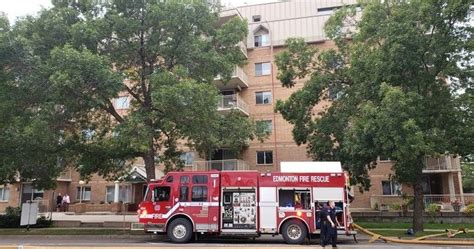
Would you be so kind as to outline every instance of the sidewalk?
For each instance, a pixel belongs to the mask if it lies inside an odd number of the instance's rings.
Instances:
[[[138,222],[138,215],[134,214],[127,213],[122,215],[118,215],[114,213],[102,212],[94,212],[82,214],[76,214],[68,212],[64,213],[65,212],[52,212],[52,221],[78,221],[86,223],[93,222],[131,222],[135,223]]]

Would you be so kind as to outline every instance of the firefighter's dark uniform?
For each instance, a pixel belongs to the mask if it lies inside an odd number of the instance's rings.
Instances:
[[[325,238],[326,239],[325,244],[329,244],[331,243],[333,247],[336,247],[337,241],[337,224],[336,209],[334,208],[328,208],[328,214],[332,222],[333,222],[335,226],[333,228],[328,220],[327,224],[327,228]]]
[[[328,226],[330,227],[331,225],[329,221],[327,219],[329,208],[326,206],[325,206],[321,208],[319,213],[320,225],[320,245],[324,247],[326,244],[327,238]]]

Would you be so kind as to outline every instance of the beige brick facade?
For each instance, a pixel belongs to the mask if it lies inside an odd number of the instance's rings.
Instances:
[[[267,171],[277,171],[281,161],[309,161],[312,159],[306,154],[306,145],[296,146],[292,136],[292,126],[279,114],[274,112],[276,100],[285,100],[296,90],[303,86],[305,80],[299,80],[293,88],[283,88],[277,78],[277,68],[273,63],[270,75],[256,76],[255,63],[273,62],[273,56],[285,49],[282,45],[284,40],[293,36],[301,36],[319,51],[335,47],[334,43],[325,39],[321,29],[330,14],[324,13],[318,13],[319,8],[326,8],[340,5],[340,0],[329,0],[327,1],[300,1],[276,3],[241,7],[236,11],[232,10],[224,11],[222,15],[231,15],[240,16],[249,21],[249,34],[247,40],[243,43],[247,44],[246,54],[248,58],[247,62],[242,68],[247,78],[247,87],[235,87],[230,89],[235,91],[248,106],[248,117],[257,120],[272,120],[272,134],[262,143],[258,141],[251,141],[248,147],[242,151],[241,158],[236,158],[244,161],[250,170]],[[370,208],[373,196],[384,195],[382,181],[388,181],[391,173],[392,162],[379,162],[378,167],[370,172],[372,186],[369,191],[361,193],[355,188],[355,200],[351,205],[355,208]],[[459,181],[459,168],[455,169],[426,174],[433,184],[441,187],[431,187],[430,193],[441,194],[450,194],[449,176],[453,179],[454,190],[456,194],[462,193]],[[94,174],[88,182],[84,183],[81,187],[90,187],[90,200],[82,200],[86,203],[100,204],[107,202],[107,187],[111,188],[116,186],[116,182],[109,182]],[[57,193],[69,193],[72,204],[81,201],[77,194],[79,185],[79,175],[74,172],[69,181],[58,182],[58,189],[43,192],[43,203],[54,203],[54,199]],[[21,195],[21,184],[8,185],[10,196],[8,201],[0,201],[0,213],[4,210],[6,206],[17,206],[22,202]],[[125,181],[118,184],[122,186],[130,186],[129,192],[132,196],[128,201],[135,205],[139,202],[143,194],[143,182],[138,181],[133,183]],[[263,47],[254,47],[254,32],[262,27],[269,32],[271,43]],[[273,151],[272,164],[257,165],[257,151]],[[256,104],[256,93],[264,91],[272,93],[271,104]],[[315,107],[315,111],[322,110],[331,103],[323,101]],[[413,190],[408,186],[402,186],[402,191],[410,194]],[[144,166],[142,159],[134,160],[134,166]],[[252,21],[253,15],[261,15],[261,22]],[[156,176],[162,176],[162,166],[157,166]],[[205,161],[195,153],[193,161]],[[229,90],[230,86],[220,86],[222,90]],[[125,115],[128,110],[122,109],[118,112]],[[191,170],[195,167],[186,167],[185,170]],[[271,35],[278,37],[272,40]],[[307,8],[314,8],[313,12]],[[285,10],[292,9],[291,13]],[[188,151],[188,147],[183,150]]]

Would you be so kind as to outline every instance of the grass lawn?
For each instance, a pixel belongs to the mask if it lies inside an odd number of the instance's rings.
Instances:
[[[411,223],[379,223],[363,222],[359,222],[355,221],[355,223],[365,228],[370,229],[378,228],[383,229],[407,229],[413,226],[412,225]],[[461,227],[474,231],[474,224],[441,224],[425,223],[424,226],[425,229],[452,229],[456,230]]]
[[[416,236],[411,236],[407,235],[405,231],[395,230],[383,230],[371,229],[371,231],[380,234],[384,236],[397,237],[410,238],[414,238],[423,236],[427,235],[436,234],[442,233],[443,232],[435,231],[426,231],[417,233]],[[455,238],[467,238],[471,239],[474,238],[474,232],[469,232],[465,234],[463,233],[462,233],[455,236]],[[447,239],[449,238],[445,235],[441,236],[435,238],[442,238]]]
[[[425,223],[424,226],[425,229],[435,229],[441,231],[426,231],[417,233],[416,236],[410,236],[406,234],[406,230],[411,227],[412,227],[412,223],[382,223],[360,222],[355,223],[373,232],[380,234],[384,236],[399,237],[408,238],[412,237],[413,238],[427,235],[443,233],[445,229],[449,229],[456,230],[461,227],[466,228],[469,232],[465,234],[459,234],[454,237],[456,238],[474,238],[474,224],[439,224]],[[447,236],[441,236],[437,238],[447,238]]]
[[[24,229],[0,229],[0,235],[143,235],[147,234],[143,231],[136,231],[116,229],[95,229],[81,228],[83,229],[75,228],[33,228],[28,231]]]

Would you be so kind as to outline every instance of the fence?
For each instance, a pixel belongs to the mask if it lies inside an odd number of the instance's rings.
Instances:
[[[233,94],[231,95],[221,95],[219,99],[218,105],[218,109],[221,110],[237,108],[244,112],[248,114],[249,113],[249,109],[248,104],[244,102],[242,98],[237,94]]]
[[[423,201],[425,206],[432,204],[440,204],[444,210],[451,210],[451,200],[457,200],[462,201],[460,200],[464,199],[464,205],[474,204],[474,193],[468,193],[461,195],[457,194],[453,195],[448,194],[426,195],[423,196]],[[388,209],[392,206],[400,205],[404,201],[402,197],[397,195],[372,195],[370,199],[370,204],[371,208],[377,209]],[[413,196],[408,196],[408,198],[413,198]]]
[[[237,159],[229,159],[227,160],[221,160],[201,161],[197,161],[193,162],[193,169],[194,171],[201,170],[225,170],[232,171],[247,170],[249,169],[248,165],[245,161]]]

